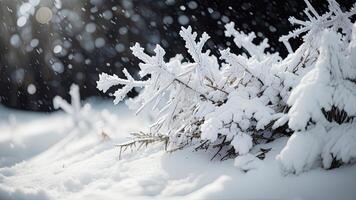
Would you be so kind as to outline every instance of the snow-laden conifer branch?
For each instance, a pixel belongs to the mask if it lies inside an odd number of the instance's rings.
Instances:
[[[123,71],[124,75],[128,78],[126,79],[119,78],[117,75],[109,75],[105,73],[103,73],[99,76],[99,80],[97,83],[97,88],[102,91],[105,92],[112,87],[118,85],[123,85],[123,88],[117,90],[114,94],[115,97],[114,104],[116,104],[123,100],[127,93],[131,91],[133,88],[138,87],[144,87],[145,83],[144,81],[135,81],[134,79],[127,70],[126,67]]]
[[[351,29],[351,25],[348,19],[356,13],[355,4],[350,10],[346,12],[342,12],[342,11],[338,3],[334,0],[328,0],[329,6],[329,11],[323,15],[319,15],[315,9],[308,0],[304,0],[307,6],[307,7],[304,11],[308,18],[308,20],[304,21],[297,19],[294,17],[290,17],[289,20],[291,24],[299,25],[301,27],[292,31],[288,34],[279,38],[280,41],[284,43],[289,53],[292,53],[293,51],[289,43],[289,39],[298,37],[305,32],[304,41],[308,42],[314,41],[315,37],[319,37],[321,31],[326,28],[333,27],[336,31],[338,28],[342,28],[344,33],[348,34],[350,37]]]
[[[216,61],[215,57],[210,56],[210,49],[203,53],[203,48],[206,42],[209,40],[210,37],[205,31],[202,35],[198,41],[197,40],[197,32],[193,32],[191,27],[186,28],[182,27],[181,32],[180,30],[180,35],[185,41],[185,46],[188,52],[191,56],[192,57],[194,62],[195,62],[196,69],[195,70],[201,85],[205,85],[202,83],[207,80],[214,81],[217,79],[222,79],[219,75],[217,60]]]
[[[199,64],[201,64],[202,60],[201,56],[203,48],[203,47],[207,41],[210,37],[207,33],[204,32],[198,42],[196,42],[197,38],[197,33],[192,31],[192,29],[189,25],[188,29],[183,27],[180,32],[181,37],[185,40],[186,44],[187,45],[185,45],[189,53],[192,57],[195,62]]]
[[[288,113],[289,120],[288,125],[292,130],[296,131],[278,157],[281,161],[286,171],[298,173],[309,169],[317,163],[320,158],[323,160],[323,167],[328,168],[333,167],[331,163],[348,163],[356,159],[356,141],[355,137],[356,132],[353,128],[356,123],[352,121],[356,116],[356,83],[351,81],[355,79],[356,73],[355,63],[351,59],[354,55],[349,51],[341,49],[344,42],[341,35],[331,29],[327,29],[323,31],[321,42],[319,49],[320,55],[319,55],[314,68],[304,75],[300,82],[293,90],[287,102],[291,107]],[[313,147],[303,148],[308,144]],[[351,40],[349,47],[353,42]]]
[[[247,62],[248,62],[246,58],[242,56],[239,56],[235,54],[231,53],[230,49],[228,47],[227,49],[223,50],[220,51],[221,55],[221,57],[224,61],[233,66],[236,66],[241,68],[250,74],[254,76],[263,84],[265,84],[265,81],[263,77],[263,70],[260,68],[256,69],[252,67],[254,66],[248,66]]]
[[[266,37],[259,45],[254,44],[253,41],[256,37],[255,33],[253,32],[249,33],[248,35],[246,34],[242,31],[238,31],[234,28],[235,26],[235,22],[231,22],[225,25],[225,36],[228,37],[234,37],[234,41],[236,45],[240,48],[244,48],[248,53],[250,56],[254,56],[259,60],[263,59],[266,55],[265,53],[265,49],[269,47],[268,40]]]
[[[269,46],[266,39],[260,44],[254,44],[255,33],[247,34],[234,28],[234,23],[226,24],[225,36],[233,38],[237,46],[246,50],[249,56],[236,54],[229,49],[221,50],[220,59],[210,54],[209,50],[204,51],[203,48],[209,37],[205,32],[199,39],[197,32],[192,31],[192,27],[184,28],[179,32],[192,59],[192,62],[182,62],[183,58],[179,55],[166,62],[164,58],[166,52],[158,44],[154,51],[155,55],[151,56],[145,53],[143,48],[137,43],[131,49],[134,55],[142,61],[139,65],[141,78],[150,75],[147,81],[135,81],[128,72],[124,71],[126,79],[102,74],[97,88],[105,92],[114,85],[124,86],[115,92],[115,103],[119,102],[134,87],[143,87],[138,97],[125,101],[139,112],[146,107],[150,107],[156,112],[155,121],[150,127],[149,137],[144,139],[149,142],[157,140],[157,136],[164,135],[172,149],[180,149],[188,145],[197,144],[197,149],[219,148],[213,158],[220,155],[222,159],[233,156],[243,156],[235,162],[241,169],[244,162],[251,160],[250,150],[257,144],[271,141],[278,137],[293,134],[286,147],[278,157],[286,171],[297,173],[311,168],[320,157],[325,168],[333,167],[332,163],[349,163],[356,159],[356,147],[355,132],[350,128],[355,127],[354,119],[356,115],[355,99],[356,91],[356,41],[356,27],[353,35],[351,18],[355,13],[355,7],[344,13],[335,0],[328,0],[330,10],[324,14],[317,13],[308,0],[305,0],[307,7],[305,11],[308,20],[290,18],[291,23],[302,26],[289,34],[280,38],[286,45],[290,53],[285,59],[279,58],[278,53],[272,54],[265,49]],[[290,38],[298,37],[304,33],[304,42],[293,54],[288,42]],[[135,139],[127,144],[136,144]],[[344,133],[335,133],[341,129]],[[225,150],[225,155],[221,154]],[[341,30],[342,34],[337,33]]]
[[[131,133],[131,134],[133,137],[133,139],[127,142],[122,143],[115,145],[118,146],[120,148],[119,157],[120,160],[121,158],[122,153],[128,149],[129,147],[132,151],[133,148],[137,148],[137,150],[140,150],[143,146],[147,147],[150,144],[158,142],[163,142],[165,145],[165,150],[167,150],[169,139],[166,135],[156,134],[155,135],[150,133],[148,134],[141,132],[137,133]]]
[[[178,84],[182,85],[188,89],[200,95],[204,95],[202,91],[201,91],[190,83],[183,80],[184,76],[184,73],[178,73],[180,74],[175,73],[173,69],[165,63],[164,59],[165,51],[161,46],[157,45],[154,51],[157,55],[150,57],[148,54],[144,53],[144,49],[137,43],[131,49],[134,55],[142,61],[144,62],[139,64],[141,69],[140,73],[141,77],[146,76],[144,75],[150,74],[151,76],[150,80],[146,82],[151,84],[154,79],[154,84],[157,90],[159,90],[160,86],[159,82],[162,82],[158,79],[165,79],[162,81],[166,83],[164,88],[171,85],[174,82]],[[175,63],[169,63],[172,64],[179,64],[180,61],[176,60]],[[181,69],[187,68],[189,66],[186,66]],[[165,89],[161,91],[163,93]]]

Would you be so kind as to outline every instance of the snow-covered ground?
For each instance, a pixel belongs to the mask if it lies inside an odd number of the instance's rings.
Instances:
[[[214,152],[194,151],[190,148],[172,153],[166,153],[160,144],[153,145],[138,151],[125,151],[119,161],[119,150],[114,144],[127,141],[130,132],[136,132],[148,127],[149,121],[147,117],[136,117],[123,105],[114,107],[111,102],[100,100],[91,100],[92,109],[88,118],[91,120],[89,126],[74,127],[70,117],[62,112],[48,114],[17,111],[0,107],[0,199],[32,199],[36,200],[47,199],[115,199],[184,199],[350,199],[356,199],[356,165],[351,165],[332,170],[325,170],[317,168],[299,175],[284,175],[275,158],[285,144],[288,138],[282,138],[270,144],[255,147],[253,151],[257,151],[260,147],[272,149],[267,155],[265,160],[248,164],[251,169],[247,173],[234,166],[234,160],[228,160],[223,162],[210,160]]]

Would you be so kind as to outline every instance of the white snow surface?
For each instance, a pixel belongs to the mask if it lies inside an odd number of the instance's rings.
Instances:
[[[308,166],[312,170],[296,175],[284,175],[276,156],[286,144],[288,138],[281,138],[269,144],[259,145],[253,147],[249,153],[238,159],[223,161],[209,161],[215,152],[194,151],[190,148],[172,153],[166,153],[163,149],[163,145],[157,144],[144,148],[139,151],[125,151],[120,161],[118,157],[119,150],[115,144],[127,141],[130,132],[144,131],[144,127],[148,127],[149,121],[147,116],[137,117],[128,111],[126,107],[121,105],[114,107],[111,102],[91,100],[92,109],[90,115],[94,117],[90,128],[73,126],[72,117],[62,112],[46,114],[11,110],[0,106],[0,200],[15,200],[30,199],[36,200],[51,199],[155,199],[324,199],[356,199],[356,165],[345,165],[340,168],[331,170],[325,170]],[[272,148],[263,161],[251,155],[258,154],[260,148]],[[102,135],[104,131],[108,137]]]

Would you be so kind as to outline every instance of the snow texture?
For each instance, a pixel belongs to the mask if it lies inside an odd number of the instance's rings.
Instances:
[[[2,161],[0,165],[0,199],[32,200],[73,199],[83,200],[100,199],[229,199],[319,199],[327,200],[338,199],[353,199],[356,195],[354,188],[356,184],[356,166],[346,166],[333,170],[313,169],[298,176],[291,175],[285,176],[280,172],[280,166],[275,157],[285,145],[289,138],[280,138],[271,143],[253,146],[251,153],[240,157],[235,161],[211,162],[205,152],[194,152],[191,147],[168,155],[160,145],[155,145],[137,152],[125,151],[120,161],[118,157],[118,150],[113,144],[125,141],[131,132],[144,131],[149,124],[147,117],[136,117],[123,106],[113,107],[112,103],[106,101],[93,99],[88,102],[92,105],[91,116],[100,116],[104,111],[106,122],[101,126],[111,139],[104,139],[101,128],[97,129],[84,129],[73,126],[71,116],[61,112],[49,114],[32,113],[8,109],[0,106],[0,129],[1,133],[0,144],[0,153]],[[259,160],[255,156],[261,149],[270,149],[264,160]],[[16,118],[16,123],[10,124],[10,115],[12,119]],[[14,161],[4,165],[3,159]],[[93,120],[92,124],[98,124],[98,120]]]

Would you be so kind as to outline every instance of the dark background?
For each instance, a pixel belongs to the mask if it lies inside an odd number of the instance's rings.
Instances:
[[[37,22],[34,14],[29,15],[27,23],[20,28],[17,23],[21,6],[25,1],[19,0],[0,0],[0,104],[19,109],[39,111],[52,111],[52,100],[54,96],[59,95],[68,98],[68,91],[71,84],[75,83],[80,86],[83,99],[90,96],[104,95],[95,88],[100,72],[113,73],[123,76],[121,72],[124,67],[133,73],[137,71],[138,59],[131,55],[129,48],[137,41],[151,53],[156,43],[161,45],[166,49],[168,59],[178,53],[185,55],[184,41],[179,37],[180,27],[190,25],[199,33],[206,31],[212,38],[206,45],[215,55],[219,55],[218,50],[231,46],[234,52],[240,51],[233,44],[233,40],[224,37],[224,25],[233,20],[237,27],[247,33],[253,30],[260,39],[268,38],[271,46],[270,52],[279,52],[282,57],[286,56],[286,50],[283,44],[277,41],[280,36],[286,34],[293,28],[288,21],[289,15],[301,19],[306,19],[303,11],[306,6],[303,0],[206,0],[201,1],[195,0],[182,1],[178,0],[55,0],[41,1],[39,5],[34,8],[33,12],[43,6],[50,8],[53,13],[53,17],[49,24],[42,24]],[[310,1],[321,14],[326,8],[327,0],[314,0]],[[344,10],[352,7],[353,0],[338,0]],[[54,53],[53,48],[59,44],[63,50],[59,53]],[[300,39],[291,42],[294,48],[301,43]],[[20,38],[14,45],[10,41]],[[94,23],[96,28],[93,32]]]

